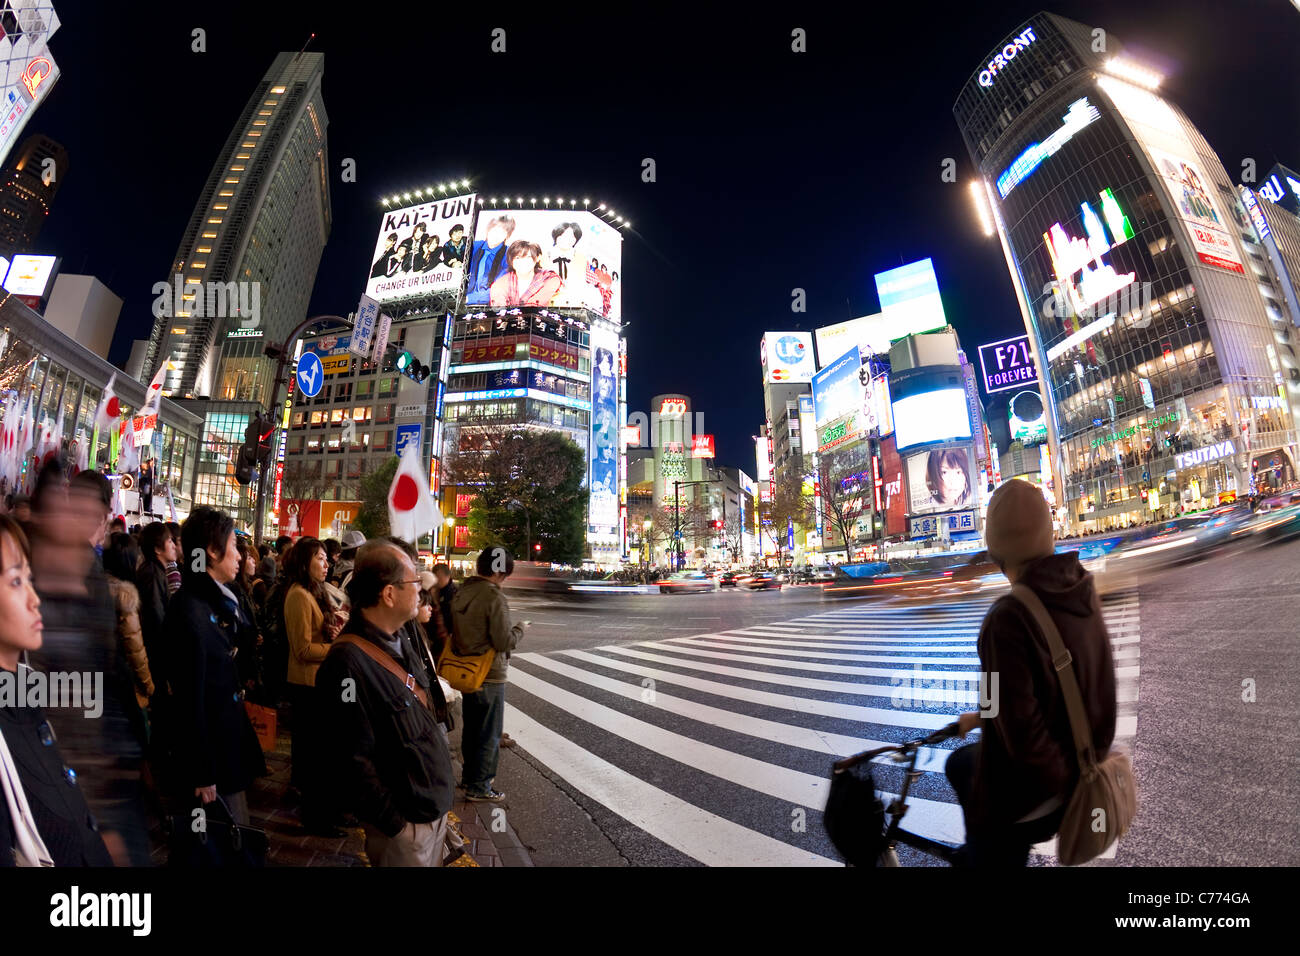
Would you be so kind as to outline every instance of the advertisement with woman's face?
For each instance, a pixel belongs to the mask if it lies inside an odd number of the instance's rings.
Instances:
[[[974,450],[971,446],[939,448],[907,456],[908,486],[910,506],[909,513],[914,515],[957,510],[974,507],[977,502],[976,492]]]

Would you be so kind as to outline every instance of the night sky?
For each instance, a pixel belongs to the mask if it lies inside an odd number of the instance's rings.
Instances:
[[[377,5],[344,18],[336,5],[280,3],[111,4],[55,1],[63,25],[50,44],[63,76],[24,132],[48,134],[68,147],[71,165],[35,251],[64,256],[63,271],[94,274],[125,301],[110,360],[125,364],[132,340],[149,334],[153,283],[164,280],[197,195],[239,111],[277,52],[303,47],[324,53],[333,226],[311,304],[313,313],[349,313],[363,290],[385,195],[467,176],[482,195],[585,196],[612,206],[635,226],[625,233],[623,310],[629,337],[629,412],[646,409],[654,393],[686,392],[717,439],[719,462],[754,472],[752,436],[763,419],[758,342],[765,330],[807,329],[878,311],[873,273],[932,256],[948,314],[966,348],[1023,331],[1000,245],[979,232],[966,184],[972,169],[951,113],[958,91],[988,52],[1043,3],[896,4],[896,14],[865,4],[862,13],[739,19],[641,4],[599,17],[567,4],[539,5],[546,15],[523,15],[482,5]],[[1110,31],[1167,76],[1162,90],[1198,124],[1235,179],[1248,155],[1263,173],[1276,161],[1300,165],[1299,12],[1286,0],[1128,0],[1081,3],[1060,0],[1047,9]],[[790,53],[792,28],[807,29],[809,53]],[[958,184],[940,181],[943,158],[958,159]],[[490,53],[490,30],[507,30],[507,53]],[[807,313],[791,314],[791,289],[806,289]],[[207,29],[207,53],[190,52],[194,27]],[[340,163],[357,160],[357,183],[340,183]],[[645,157],[656,160],[657,183],[640,179]]]

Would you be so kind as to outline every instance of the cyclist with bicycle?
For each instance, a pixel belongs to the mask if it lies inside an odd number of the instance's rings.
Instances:
[[[953,858],[956,866],[1025,866],[1032,845],[1051,838],[1059,828],[1066,804],[1078,778],[1078,758],[1053,658],[1027,607],[1011,596],[1004,596],[989,609],[978,637],[978,654],[990,695],[987,710],[960,715],[959,728],[962,735],[978,727],[983,731],[980,741],[955,750],[947,760],[946,775],[962,804],[968,841]],[[1035,592],[1050,614],[1073,661],[1096,753],[1106,754],[1114,738],[1116,719],[1116,682],[1110,642],[1093,579],[1081,566],[1076,551],[1055,555],[1051,513],[1041,491],[1023,480],[1009,480],[995,491],[988,506],[985,529],[988,553],[1012,583],[1023,583]]]

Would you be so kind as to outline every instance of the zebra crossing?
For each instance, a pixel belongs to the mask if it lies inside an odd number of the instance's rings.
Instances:
[[[708,865],[840,866],[821,824],[831,762],[844,755],[925,735],[979,705],[979,673],[975,638],[992,599],[985,597],[923,606],[833,605],[806,617],[730,630],[554,652],[513,654],[504,727],[530,756],[582,795],[692,861]],[[1131,747],[1137,731],[1140,624],[1137,592],[1130,590],[1108,595],[1102,600],[1116,664],[1119,708],[1116,742]],[[924,749],[916,767],[923,772],[910,794],[907,829],[948,843],[964,842],[963,816],[942,771],[948,755],[962,740]],[[902,784],[902,769],[886,761],[878,765],[877,785],[889,792]],[[1051,863],[1054,841],[1035,847],[1034,863]]]

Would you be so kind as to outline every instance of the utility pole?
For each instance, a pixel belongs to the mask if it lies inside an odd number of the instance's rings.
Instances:
[[[307,328],[325,321],[350,326],[349,320],[337,315],[321,315],[305,319],[290,333],[283,344],[268,343],[263,351],[267,357],[278,358],[277,368],[271,384],[271,393],[269,401],[269,417],[274,421],[279,389],[289,355],[295,342]],[[256,498],[254,528],[254,542],[260,544],[262,537],[267,476],[270,467],[268,463],[259,474]]]

